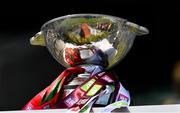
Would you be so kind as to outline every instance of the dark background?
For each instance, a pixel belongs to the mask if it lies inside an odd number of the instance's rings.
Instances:
[[[29,38],[39,31],[42,24],[51,19],[68,14],[83,13],[95,13],[106,14],[120,17],[148,28],[150,32],[148,35],[137,37],[131,50],[123,61],[115,67],[113,68],[126,88],[130,90],[131,95],[133,99],[133,105],[142,105],[159,104],[169,95],[173,94],[171,86],[171,76],[172,66],[174,62],[180,59],[180,42],[178,21],[179,17],[178,18],[180,8],[173,3],[165,3],[134,1],[121,1],[105,0],[107,1],[91,0],[87,1],[83,0],[77,0],[75,1],[68,0],[59,2],[49,1],[45,1],[42,3],[31,2],[25,1],[18,4],[13,2],[9,3],[1,4],[0,21],[0,110],[15,110],[20,109],[36,94],[52,82],[64,68],[54,60],[45,47],[31,46],[29,43]]]

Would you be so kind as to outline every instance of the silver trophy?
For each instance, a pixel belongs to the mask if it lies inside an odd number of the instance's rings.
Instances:
[[[132,46],[136,35],[143,35],[148,34],[149,31],[144,27],[138,25],[121,18],[107,15],[97,14],[75,14],[73,15],[69,15],[53,19],[45,23],[42,27],[40,32],[30,39],[30,43],[33,45],[37,45],[46,46],[54,58],[62,65],[67,68],[72,67],[81,67],[85,69],[87,73],[80,74],[76,77],[70,82],[64,86],[64,91],[66,92],[66,96],[70,94],[75,88],[85,82],[91,76],[93,76],[100,72],[105,71],[110,68],[111,68],[121,60],[123,59],[128,52]],[[117,96],[111,97],[112,92],[110,89],[108,94],[100,96],[96,102],[96,104],[103,105],[107,105],[109,101]],[[124,88],[123,92],[128,98],[128,105],[130,102],[130,97],[128,92]]]
[[[136,35],[138,36],[148,34],[148,30],[144,27],[138,25],[121,18],[112,16],[99,14],[75,14],[73,15],[69,15],[56,18],[45,23],[42,27],[40,32],[30,39],[31,45],[37,45],[46,46],[52,55],[59,63],[65,67],[69,67],[84,64],[91,64],[103,66],[105,69],[109,69],[120,61],[128,52],[132,46]]]

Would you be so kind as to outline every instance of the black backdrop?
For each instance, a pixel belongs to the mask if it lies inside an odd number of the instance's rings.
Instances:
[[[179,46],[180,39],[178,35],[178,17],[180,8],[171,3],[164,5],[164,2],[160,3],[153,2],[132,1],[134,2],[126,1],[117,1],[109,0],[99,1],[91,0],[87,1],[79,0],[73,1],[68,0],[59,2],[49,1],[45,1],[42,3],[24,1],[23,5],[11,2],[11,4],[7,3],[1,5],[0,21],[0,110],[12,110],[19,109],[29,101],[32,97],[51,83],[64,68],[54,60],[45,47],[37,47],[29,45],[29,38],[39,31],[42,24],[51,19],[60,16],[77,13],[94,13],[107,14],[121,17],[148,28],[151,34],[145,36],[137,37],[133,47],[124,60],[119,64],[113,68],[126,88],[130,90],[132,97],[134,98],[139,94],[143,94],[150,90],[155,89],[159,90],[162,88],[171,86],[171,71],[173,63],[180,58],[180,44]],[[139,104],[149,104],[142,100]],[[159,104],[154,101],[154,104]]]

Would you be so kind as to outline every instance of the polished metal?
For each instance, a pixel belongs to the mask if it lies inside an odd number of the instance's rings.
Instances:
[[[36,35],[30,39],[31,45],[37,45],[46,46],[55,59],[61,64],[66,67],[75,66],[85,64],[93,64],[102,66],[106,69],[110,68],[119,62],[128,52],[132,46],[136,35],[143,35],[148,34],[149,31],[144,27],[138,25],[121,18],[107,15],[97,14],[76,14],[70,15],[60,17],[49,21],[43,25],[40,32]]]

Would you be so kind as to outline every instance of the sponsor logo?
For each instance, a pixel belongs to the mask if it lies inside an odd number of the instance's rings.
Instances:
[[[76,102],[76,100],[74,100],[71,96],[69,97],[64,101],[67,106],[69,107],[73,106]]]
[[[108,76],[106,75],[102,77],[102,79],[110,83],[115,82]]]
[[[106,73],[104,72],[102,72],[97,75],[100,77]]]
[[[119,94],[118,100],[124,100],[128,102],[129,100],[130,99],[126,96],[122,94]]]
[[[77,104],[77,105],[81,105],[86,103],[88,100],[89,99],[81,99]]]

